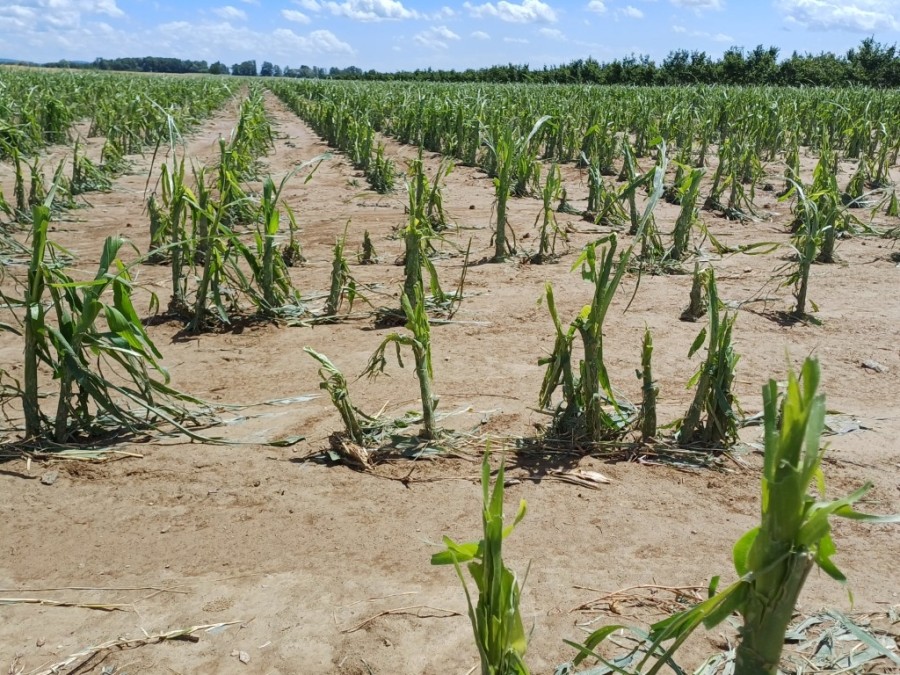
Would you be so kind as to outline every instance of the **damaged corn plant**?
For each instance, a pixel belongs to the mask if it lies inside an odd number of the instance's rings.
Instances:
[[[592,284],[594,290],[592,299],[565,330],[558,314],[552,287],[548,284],[545,291],[547,306],[555,328],[556,336],[552,353],[538,362],[546,368],[539,396],[539,407],[553,417],[546,434],[551,437],[570,440],[574,445],[597,443],[620,438],[629,430],[637,415],[636,408],[613,389],[604,360],[604,346],[603,325],[617,289],[627,269],[631,256],[631,247],[617,256],[617,239],[614,233],[586,246],[573,269],[580,266],[582,279]],[[576,364],[574,351],[576,335],[581,339],[584,357]],[[561,393],[561,399],[553,403],[558,389]]]
[[[458,543],[447,536],[442,537],[446,550],[434,554],[431,559],[431,565],[452,565],[464,589],[469,617],[479,655],[481,675],[527,675],[530,671],[524,661],[528,640],[520,609],[521,586],[515,573],[506,566],[502,552],[503,541],[523,519],[526,513],[526,502],[521,501],[511,524],[505,525],[503,510],[505,473],[502,460],[491,489],[490,453],[486,451],[482,461],[481,479],[482,493],[482,523],[483,537],[479,542]],[[463,565],[474,581],[477,596],[475,600],[463,573]]]
[[[551,118],[546,115],[538,119],[528,135],[518,136],[512,126],[507,124],[489,130],[484,139],[490,161],[486,168],[493,179],[495,194],[494,262],[500,262],[516,252],[514,234],[511,241],[507,236],[508,223],[507,206],[510,194],[524,195],[527,188],[539,166],[535,160],[537,153],[533,141],[540,128]]]
[[[320,367],[318,373],[321,380],[320,387],[328,393],[332,403],[338,411],[344,425],[344,433],[351,442],[364,449],[378,441],[378,433],[385,427],[384,423],[364,413],[352,403],[346,378],[342,372],[327,356],[308,347],[304,347],[304,351],[319,363]]]
[[[733,391],[735,370],[739,357],[733,349],[732,336],[736,316],[723,310],[720,303],[713,269],[709,269],[696,275],[705,286],[709,320],[708,326],[703,328],[694,340],[688,354],[689,359],[705,344],[707,356],[688,384],[688,388],[695,387],[694,398],[685,416],[676,423],[676,436],[680,446],[692,448],[727,448],[737,440],[740,423],[740,409]]]
[[[691,634],[701,625],[710,630],[736,613],[740,616],[739,640],[728,670],[736,675],[777,675],[788,627],[794,616],[797,603],[809,574],[815,567],[842,584],[848,581],[832,559],[837,549],[832,533],[832,519],[836,517],[869,523],[899,523],[900,515],[878,516],[861,513],[853,508],[873,487],[870,482],[841,499],[824,500],[825,484],[821,466],[825,451],[821,444],[826,412],[825,397],[820,392],[820,367],[816,359],[806,359],[799,376],[789,371],[785,392],[780,396],[778,383],[771,379],[763,388],[764,446],[759,525],[746,533],[734,544],[733,561],[738,580],[718,593],[719,577],[712,578],[707,600],[653,624],[648,633],[620,625],[606,626],[592,633],[582,644],[566,641],[580,652],[574,660],[576,666],[588,658],[595,658],[615,672],[657,674],[673,664],[673,656]],[[625,660],[634,665],[627,671],[602,656],[596,649],[619,630],[632,631],[640,643]],[[882,654],[897,658],[873,639]]]
[[[94,279],[78,282],[66,270],[63,249],[48,240],[49,206],[41,205],[32,210],[32,248],[23,298],[3,296],[5,305],[22,308],[21,331],[24,342],[24,367],[20,393],[27,441],[64,443],[129,432],[167,423],[185,433],[195,414],[187,407],[202,402],[169,387],[169,375],[160,363],[161,355],[145,331],[132,303],[133,279],[118,255],[127,242],[118,236],[106,238]],[[43,393],[42,372],[52,371],[56,385],[55,398]]]
[[[386,352],[389,346],[394,346],[398,364],[403,367],[401,347],[408,347],[413,353],[415,372],[419,384],[422,409],[422,428],[418,436],[427,440],[436,439],[439,434],[436,422],[436,410],[439,399],[434,395],[430,324],[426,310],[423,292],[421,284],[416,287],[413,301],[404,293],[402,297],[402,304],[407,319],[406,328],[410,333],[392,333],[385,337],[371,357],[363,374],[373,377],[383,373],[387,364]]]
[[[194,189],[187,185],[183,160],[161,167],[160,200],[153,196],[147,201],[152,233],[147,262],[169,262],[171,269],[172,294],[168,311],[187,322],[189,329],[195,332],[229,324],[242,317],[295,320],[305,314],[306,310],[290,277],[289,267],[302,257],[296,235],[298,227],[294,213],[280,197],[288,181],[298,172],[311,167],[303,182],[310,181],[323,157],[303,163],[276,183],[270,175],[264,178],[258,201],[252,203],[242,190],[234,191],[233,176],[225,176],[221,168],[209,178],[203,166],[194,170]],[[236,203],[229,198],[241,203],[240,211],[252,210],[253,217],[244,227],[234,221]],[[289,230],[288,242],[282,243],[285,219]]]
[[[433,230],[435,195],[440,195],[440,191],[435,192],[435,186],[439,185],[442,167],[433,181],[428,181],[420,155],[410,162],[407,184],[408,202],[407,210],[408,216],[406,226],[400,231],[404,244],[404,279],[402,294],[409,302],[418,302],[419,293],[425,284],[423,270],[427,271],[429,294],[421,293],[429,311],[440,313],[448,319],[452,318],[461,305],[468,266],[469,252],[467,248],[458,285],[454,292],[443,291],[432,256],[435,252],[433,240],[444,241],[441,235]],[[409,319],[402,307],[400,313],[394,308],[382,308],[377,311],[379,323],[386,324],[398,323]]]

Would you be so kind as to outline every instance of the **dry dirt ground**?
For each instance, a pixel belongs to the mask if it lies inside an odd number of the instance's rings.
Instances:
[[[556,265],[480,264],[469,268],[465,300],[453,323],[433,327],[435,384],[446,427],[473,435],[459,457],[388,463],[368,473],[304,459],[325,450],[341,419],[318,387],[317,366],[301,349],[307,345],[327,354],[354,378],[384,335],[360,303],[346,322],[308,327],[261,325],[191,337],[174,321],[149,328],[177,387],[216,404],[249,404],[315,394],[309,401],[249,408],[243,421],[212,431],[244,445],[205,445],[168,437],[116,448],[141,455],[119,461],[30,463],[5,453],[0,473],[0,597],[120,605],[118,611],[19,603],[0,605],[0,669],[13,673],[38,673],[85,648],[125,637],[139,640],[173,630],[231,622],[218,630],[196,632],[199,642],[175,641],[104,651],[77,673],[468,673],[478,663],[461,589],[452,569],[428,564],[442,536],[477,539],[480,526],[479,454],[486,438],[528,438],[546,417],[534,411],[543,372],[537,360],[552,347],[553,327],[541,299],[545,282],[552,281],[562,317],[574,317],[591,292],[571,267],[581,246],[599,236],[594,225],[560,213],[570,232],[570,250]],[[639,623],[659,619],[664,590],[638,608],[622,602],[603,614],[573,610],[607,593],[641,584],[703,588],[714,574],[732,580],[731,545],[758,520],[759,456],[749,448],[712,470],[690,470],[652,461],[607,461],[558,453],[509,454],[508,510],[524,498],[529,513],[505,547],[507,562],[522,575],[530,564],[522,609],[531,637],[528,659],[535,673],[550,673],[574,654],[563,642],[607,622]],[[831,496],[843,494],[870,479],[875,486],[862,507],[873,512],[900,512],[900,307],[896,291],[900,274],[887,241],[857,236],[839,243],[840,264],[814,267],[810,289],[823,325],[778,323],[774,312],[790,308],[791,292],[771,280],[786,254],[716,256],[705,246],[726,302],[741,303],[734,338],[740,356],[736,393],[748,414],[761,409],[760,386],[812,353],[820,359],[829,407],[858,422],[853,432],[833,436],[825,470]],[[359,247],[364,229],[371,233],[381,263],[350,268],[360,282],[379,285],[370,295],[375,304],[398,305],[402,243],[390,235],[404,223],[405,190],[379,197],[341,154],[324,161],[309,184],[292,178],[285,196],[298,216],[307,264],[292,271],[297,288],[308,295],[328,290],[332,245],[349,221],[348,252]],[[613,381],[633,400],[639,400],[640,337],[646,325],[653,331],[662,422],[682,415],[691,399],[685,384],[699,363],[685,356],[700,326],[677,320],[688,298],[690,276],[644,276],[628,311],[637,278],[625,278],[606,325],[608,363]],[[133,158],[133,170],[108,194],[88,194],[90,205],[55,223],[52,237],[75,253],[78,271],[95,268],[104,236],[123,233],[145,249],[149,229],[143,208],[150,156]],[[849,578],[857,612],[884,612],[900,603],[900,528],[837,522],[837,562]],[[445,286],[453,287],[463,267],[458,251],[472,238],[473,261],[489,257],[493,193],[490,180],[473,168],[458,167],[446,181],[445,204],[454,224],[437,265]],[[297,118],[271,97],[267,101],[278,139],[264,163],[275,178],[329,149]],[[419,404],[413,370],[390,364],[387,377],[350,381],[355,403],[364,410],[398,414]],[[770,218],[746,224],[703,213],[703,220],[724,243],[785,242],[790,205],[762,197],[757,201]],[[187,138],[185,152],[194,162],[214,163],[218,138],[235,127],[236,106],[230,105]],[[801,599],[803,613],[830,607],[851,611],[846,589],[814,572]],[[537,200],[515,199],[509,216],[522,248],[535,247]],[[575,466],[602,471],[612,482],[595,490],[551,479],[550,470]],[[725,628],[694,639],[683,659],[690,666],[721,649]],[[167,268],[142,266],[139,281],[167,302]],[[0,342],[0,363],[20,374],[22,345],[7,335]],[[583,208],[587,177],[566,166],[565,179],[571,202]],[[264,447],[259,441],[301,434],[306,440],[290,448]],[[415,151],[388,141],[388,153],[401,169]],[[668,232],[677,210],[662,204],[657,217]],[[0,164],[0,186],[12,194],[12,170]],[[36,480],[49,471],[60,472],[53,486]],[[881,373],[860,366],[869,359],[884,366]],[[759,428],[747,428],[745,441],[758,441]],[[432,172],[439,158],[425,157]]]

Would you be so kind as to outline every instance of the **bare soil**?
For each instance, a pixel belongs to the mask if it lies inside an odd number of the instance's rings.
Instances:
[[[469,268],[465,300],[453,323],[433,327],[435,384],[446,427],[473,436],[458,456],[381,464],[368,473],[306,459],[324,451],[341,420],[318,384],[316,363],[301,351],[307,345],[328,355],[349,377],[358,375],[388,329],[376,328],[366,307],[340,323],[310,327],[253,325],[213,334],[186,335],[175,321],[150,326],[177,388],[218,404],[250,404],[314,394],[312,401],[249,408],[244,421],[211,431],[244,444],[216,446],[166,437],[116,447],[141,456],[106,462],[30,462],[4,453],[0,472],[0,667],[11,673],[37,673],[92,645],[125,637],[137,639],[195,626],[237,622],[217,630],[197,632],[198,642],[176,641],[105,651],[76,672],[149,673],[468,673],[478,663],[462,592],[453,570],[428,564],[444,534],[461,541],[479,537],[480,522],[479,454],[490,436],[499,450],[515,438],[531,438],[546,417],[534,410],[543,372],[537,361],[552,348],[553,327],[540,298],[551,281],[562,318],[575,317],[591,290],[571,268],[580,248],[606,230],[561,213],[571,249],[555,264],[476,264]],[[602,614],[572,610],[607,593],[632,586],[705,587],[713,574],[732,580],[731,545],[758,520],[760,456],[748,445],[714,469],[693,470],[639,457],[617,462],[553,452],[508,454],[508,509],[524,498],[530,512],[505,547],[507,562],[523,576],[530,564],[522,608],[532,635],[528,659],[535,673],[549,673],[575,655],[563,642],[607,622],[642,624],[662,617],[659,603],[621,604]],[[790,288],[779,288],[773,272],[786,263],[784,248],[774,254],[717,256],[706,246],[725,302],[741,303],[734,337],[739,355],[737,394],[748,415],[761,409],[760,387],[813,353],[821,360],[828,407],[859,423],[855,431],[833,436],[825,470],[831,497],[871,480],[875,485],[862,508],[881,513],[900,512],[900,313],[897,267],[887,240],[856,236],[839,242],[839,264],[814,266],[810,291],[823,325],[779,322],[778,313],[792,307]],[[284,197],[297,213],[307,264],[293,270],[295,284],[305,295],[327,291],[334,239],[348,226],[348,254],[371,232],[380,264],[350,267],[376,305],[399,306],[402,242],[391,235],[404,224],[405,191],[377,196],[343,156],[334,153],[307,184],[292,178]],[[692,396],[685,386],[700,360],[685,358],[700,325],[678,321],[688,297],[691,276],[647,276],[626,278],[606,322],[608,364],[614,384],[639,401],[640,338],[646,325],[653,330],[662,422],[682,416]],[[133,171],[55,224],[54,239],[74,252],[78,271],[92,275],[105,236],[123,233],[144,250],[149,237],[144,206],[151,158],[133,157]],[[900,529],[838,521],[836,562],[849,578],[856,612],[882,612],[900,603]],[[437,264],[445,289],[455,286],[470,237],[474,261],[491,257],[492,182],[475,168],[457,167],[445,183],[445,205],[454,223]],[[264,166],[276,179],[328,149],[300,119],[269,98],[278,139]],[[389,377],[350,381],[355,404],[366,411],[397,415],[418,406],[418,387],[412,369],[389,366]],[[704,212],[702,218],[717,238],[730,245],[764,241],[786,243],[791,207],[772,196],[756,199],[768,219],[740,224]],[[235,126],[237,109],[233,104],[205,123],[185,143],[188,160],[213,165],[219,138]],[[830,607],[851,611],[846,589],[814,573],[802,597],[802,613]],[[512,199],[510,219],[521,250],[536,249],[538,200]],[[553,479],[550,470],[577,467],[602,471],[612,482],[594,490]],[[166,305],[168,268],[146,266],[140,270],[144,311],[153,290]],[[725,628],[697,637],[685,652],[684,663],[692,666],[721,648]],[[0,360],[14,376],[21,374],[21,344],[6,334],[0,338]],[[21,603],[3,605],[2,597],[122,606],[115,611]],[[565,167],[570,202],[583,208],[587,176]],[[388,153],[401,169],[416,150],[387,140]],[[300,434],[306,439],[291,448],[265,447],[260,442]],[[661,204],[657,218],[668,233],[678,208]],[[0,184],[11,195],[12,169],[2,164]],[[52,486],[37,480],[48,471],[60,472]],[[746,428],[744,441],[759,441],[759,428]],[[885,367],[880,373],[860,365],[870,359]],[[432,172],[440,158],[425,156]]]

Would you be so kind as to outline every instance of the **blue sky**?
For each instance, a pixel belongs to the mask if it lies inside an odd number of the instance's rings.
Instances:
[[[591,56],[602,61],[643,53],[660,62],[673,49],[702,50],[717,56],[734,44],[750,49],[759,44],[779,46],[782,53],[832,51],[841,54],[869,35],[888,45],[900,41],[900,0],[445,0],[439,3],[422,0],[231,0],[190,2],[173,0],[0,0],[0,57],[38,61],[148,55],[223,61],[228,65],[248,59],[268,60],[279,65],[359,66],[364,69],[465,68],[513,62],[539,67]]]

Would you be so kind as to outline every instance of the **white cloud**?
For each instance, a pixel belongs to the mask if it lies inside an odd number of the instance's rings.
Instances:
[[[678,7],[695,10],[698,13],[705,10],[721,10],[724,6],[724,0],[669,0],[672,4]]]
[[[285,47],[295,49],[302,52],[314,54],[344,54],[351,55],[355,53],[352,47],[347,43],[340,40],[330,30],[315,30],[304,36],[295,34],[291,29],[277,29],[272,33],[276,40],[276,48],[281,49]]]
[[[549,39],[561,41],[565,39],[565,36],[562,31],[558,29],[548,28],[545,27],[538,30],[538,33],[542,36]]]
[[[87,0],[76,3],[76,7],[86,12],[91,13],[103,14],[117,18],[124,17],[125,13],[117,5],[115,0],[95,0],[93,1]],[[56,3],[52,2],[48,3],[50,6],[71,4],[57,1]]]
[[[247,15],[245,11],[229,5],[221,7],[212,10],[218,17],[228,20],[236,19],[239,20],[247,20]]]
[[[54,38],[49,34],[59,31],[70,33],[81,29],[84,19],[89,19],[96,15],[102,15],[114,18],[121,18],[126,15],[117,5],[115,0],[15,0],[11,3],[0,3],[0,30],[16,30],[23,29],[30,33],[43,31],[48,33],[50,39]],[[17,44],[16,36],[10,36],[9,44]]]
[[[470,34],[470,38],[471,37],[478,40],[486,40],[490,39],[490,35],[488,33],[478,30],[480,31],[475,31]]]
[[[781,0],[775,4],[788,22],[797,24],[807,28],[818,30],[843,30],[863,32],[873,32],[883,30],[898,30],[900,26],[900,3],[889,0]]]
[[[591,0],[586,7],[588,11],[596,13],[606,13],[607,9],[604,2],[601,0]]]
[[[644,17],[644,13],[639,9],[633,6],[629,5],[619,10],[619,14],[635,19],[641,19]]]
[[[283,18],[289,21],[302,24],[308,24],[312,20],[305,14],[296,10],[282,9],[280,13]]]
[[[467,1],[462,5],[472,16],[479,17],[489,16],[512,23],[557,22],[557,13],[551,6],[539,0],[524,0],[519,4],[513,3],[506,0],[501,0],[495,4],[491,2],[479,5],[474,5]]]
[[[20,49],[29,48],[16,55],[22,58],[41,60],[33,55],[37,52],[43,52],[55,43],[68,49],[92,43],[85,41],[89,25],[93,25],[98,34],[103,32],[96,22],[100,15],[117,19],[124,17],[125,13],[120,9],[115,0],[13,0],[13,2],[0,2],[0,45],[4,45],[1,49],[10,49],[6,45],[13,45]],[[38,38],[43,35],[47,45]]]
[[[448,41],[459,40],[460,36],[455,33],[445,26],[438,26],[430,28],[415,35],[413,39],[417,43],[423,46],[434,49],[447,49],[449,46]]]
[[[253,5],[259,6],[260,4],[260,0],[241,0],[243,3]]]
[[[295,4],[308,11],[317,12],[321,11],[322,7],[320,3],[316,0],[293,0],[294,4]]]
[[[83,25],[51,30],[29,27],[14,34],[22,52],[33,60],[41,62],[62,59],[84,59],[120,57],[124,54],[162,54],[183,59],[224,60],[229,63],[260,58],[259,45],[265,45],[264,59],[277,63],[296,63],[299,59],[320,60],[339,66],[348,65],[355,52],[352,46],[327,30],[318,30],[302,35],[284,27],[273,31],[253,30],[242,24],[233,24],[227,21],[210,20],[198,22],[177,21],[128,32],[104,23],[87,22]],[[2,18],[7,8],[0,6],[0,44],[9,39]],[[201,42],[195,38],[199,35],[205,36]],[[85,45],[91,45],[90,51],[86,53]]]
[[[418,11],[408,9],[398,0],[345,0],[341,2],[332,1],[320,3],[333,14],[339,16],[343,16],[360,21],[377,21],[420,18],[422,16]]]
[[[672,32],[680,34],[688,34],[692,37],[704,39],[719,43],[729,43],[733,44],[735,40],[733,36],[720,32],[715,34],[705,31],[693,30],[689,31],[685,26],[677,24],[672,26]]]
[[[528,40],[524,38],[520,38],[504,37],[503,42],[511,44],[529,44]]]

